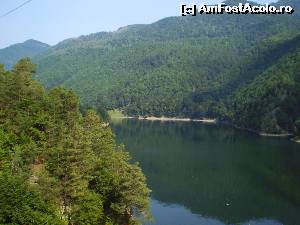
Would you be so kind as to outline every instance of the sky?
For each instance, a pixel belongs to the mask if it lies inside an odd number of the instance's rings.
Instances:
[[[34,39],[52,45],[56,44],[65,39],[102,31],[112,31],[116,30],[120,27],[133,24],[148,24],[169,16],[179,16],[180,4],[187,4],[191,3],[200,4],[204,3],[208,4],[217,3],[221,0],[189,0],[185,1],[181,0],[91,0],[32,0],[31,2],[7,16],[0,19],[0,27],[1,33],[0,44],[0,48],[4,48],[12,44],[24,42],[25,40]],[[25,2],[27,0],[1,0],[0,11],[0,16]],[[275,0],[256,0],[260,3],[268,3]]]

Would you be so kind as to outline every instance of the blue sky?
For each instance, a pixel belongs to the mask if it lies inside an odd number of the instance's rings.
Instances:
[[[0,48],[13,44],[22,42],[28,39],[35,39],[52,45],[67,38],[80,36],[101,31],[113,31],[120,27],[132,24],[151,23],[168,16],[179,16],[179,7],[181,3],[188,3],[192,2],[198,4],[205,2],[207,4],[216,3],[221,0],[196,0],[192,1],[174,0],[149,0],[145,1],[141,0],[46,0],[33,0],[33,1],[16,11],[0,20],[1,37],[0,42]],[[1,0],[0,16],[26,1],[24,0]],[[261,3],[267,3],[273,0],[256,0]]]

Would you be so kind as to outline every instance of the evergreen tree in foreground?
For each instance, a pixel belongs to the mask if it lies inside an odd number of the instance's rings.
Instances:
[[[30,78],[36,67],[27,59],[22,59],[15,66],[13,70],[6,71],[0,66],[0,224],[88,224],[119,225],[139,224],[138,218],[149,217],[149,190],[146,185],[144,176],[138,165],[129,163],[130,157],[121,146],[116,145],[112,131],[100,118],[94,110],[86,110],[84,117],[79,110],[79,100],[73,91],[69,91],[62,88],[56,88],[46,93],[39,83]]]

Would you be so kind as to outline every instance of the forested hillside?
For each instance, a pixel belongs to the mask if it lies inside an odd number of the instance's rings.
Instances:
[[[28,40],[23,43],[15,44],[3,49],[0,49],[0,63],[5,65],[6,68],[9,69],[20,59],[24,57],[32,57],[49,49],[50,45],[34,40],[30,39],[32,40]]]
[[[265,70],[261,73],[249,84],[238,89],[228,101],[230,106],[229,109],[232,114],[231,120],[236,124],[245,127],[249,127],[256,130],[260,130],[267,133],[282,133],[289,132],[296,133],[300,131],[300,36],[297,36],[296,38],[282,46],[277,51],[283,53],[286,49],[290,49],[290,52],[284,54]],[[272,50],[273,56],[276,54]]]
[[[189,117],[216,117],[221,120],[232,122],[239,126],[259,131],[271,133],[297,133],[297,122],[300,114],[298,92],[299,78],[299,37],[300,33],[299,6],[299,1],[293,0],[287,2],[283,1],[275,4],[282,5],[292,5],[296,12],[292,15],[200,15],[193,17],[173,17],[164,19],[149,25],[134,25],[121,28],[114,32],[103,32],[66,40],[32,59],[39,66],[35,77],[49,88],[59,85],[73,88],[81,98],[84,105],[96,105],[110,109],[120,109],[129,115],[143,115]]]
[[[129,163],[130,158],[121,146],[116,145],[111,129],[99,118],[95,111],[88,110],[81,114],[79,110],[79,100],[74,92],[61,88],[55,88],[46,93],[41,85],[30,77],[35,68],[28,59],[21,59],[11,71],[5,71],[2,65],[0,69],[0,224],[92,224],[114,225],[127,224],[139,224],[138,218],[141,214],[148,216],[148,205],[149,191],[145,183],[145,178],[140,169],[136,164]]]

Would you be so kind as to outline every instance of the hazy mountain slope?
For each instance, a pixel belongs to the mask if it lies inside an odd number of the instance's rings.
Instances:
[[[0,64],[5,64],[6,68],[10,68],[20,59],[24,57],[32,57],[49,49],[50,46],[44,43],[34,40],[30,39],[32,40],[28,40],[23,43],[15,44],[3,49],[0,49]]]
[[[46,51],[33,59],[38,65],[38,72],[35,76],[48,87],[60,85],[74,88],[86,104],[100,104],[109,109],[114,108],[123,108],[129,115],[155,115],[200,117],[205,116],[213,116],[237,122],[246,127],[262,130],[272,130],[258,127],[239,119],[239,109],[232,107],[234,99],[239,102],[238,98],[232,98],[242,92],[242,88],[255,82],[261,74],[266,74],[286,57],[294,53],[300,32],[300,22],[298,16],[284,15],[200,15],[196,17],[173,17],[164,19],[149,25],[135,25],[121,28],[117,31],[108,33],[103,32],[64,41]],[[279,133],[284,128],[273,130]],[[287,130],[296,130],[290,126]],[[293,123],[297,116],[293,116]],[[298,3],[294,0],[291,4]],[[283,76],[287,73],[284,69]],[[298,65],[294,65],[296,71]],[[275,84],[273,88],[278,89]]]
[[[278,38],[286,38],[280,36],[295,33],[300,24],[291,22],[291,18],[286,18],[278,23],[276,17],[247,16],[237,17],[225,16],[209,16],[190,18],[168,18],[151,25],[127,27],[112,33],[100,33],[65,41],[34,60],[40,68],[37,77],[49,87],[61,84],[74,87],[85,101],[95,101],[97,95],[107,88],[120,82],[124,84],[131,78],[140,79],[149,76],[158,69],[165,67],[167,63],[172,62],[174,70],[179,71],[178,66],[182,67],[182,71],[190,70],[196,80],[202,77],[200,73],[211,78],[218,74],[225,72],[223,66],[232,66],[246,51],[250,47],[257,42],[269,37]],[[192,78],[187,71],[187,75],[181,74],[184,80]],[[81,93],[86,93],[86,89],[90,90],[87,96]],[[220,61],[220,68],[214,69]]]

